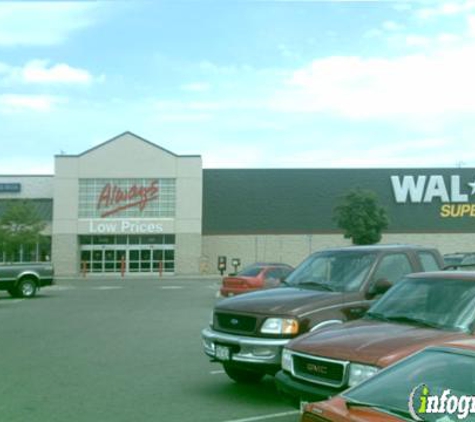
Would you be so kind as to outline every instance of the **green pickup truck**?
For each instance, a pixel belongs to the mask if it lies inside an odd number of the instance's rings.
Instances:
[[[6,290],[11,296],[16,297],[30,298],[35,296],[38,290],[42,287],[54,284],[54,270],[51,263],[22,263],[18,264],[0,264],[0,290]]]

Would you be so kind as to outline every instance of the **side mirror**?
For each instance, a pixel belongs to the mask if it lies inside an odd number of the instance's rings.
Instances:
[[[381,295],[383,294],[392,287],[392,283],[388,280],[383,278],[377,280],[370,290],[370,294],[374,296]]]

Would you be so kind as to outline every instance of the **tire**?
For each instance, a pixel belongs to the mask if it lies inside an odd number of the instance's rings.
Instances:
[[[242,369],[232,366],[228,364],[224,363],[223,366],[225,372],[228,376],[230,378],[236,382],[242,384],[255,384],[260,382],[265,375],[265,373],[252,371],[250,370]]]
[[[20,297],[27,298],[31,298],[35,296],[37,291],[37,286],[36,281],[34,278],[28,277],[24,277],[26,278],[21,279],[17,286],[17,290],[18,292]]]

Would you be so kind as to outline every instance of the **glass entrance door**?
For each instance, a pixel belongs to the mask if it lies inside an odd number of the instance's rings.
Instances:
[[[81,258],[80,271],[99,273],[119,273],[123,270],[127,273],[154,273],[173,274],[175,270],[175,235],[162,235],[158,236],[110,236],[97,238],[90,236],[81,236],[80,254]]]

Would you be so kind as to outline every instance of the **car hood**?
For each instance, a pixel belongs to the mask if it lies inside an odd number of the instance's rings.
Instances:
[[[384,367],[429,345],[435,345],[447,341],[470,337],[462,332],[452,332],[433,329],[422,328],[418,326],[399,323],[392,323],[364,320],[359,320],[326,328],[319,331],[307,334],[292,341],[288,346],[294,351],[333,359],[357,362]]]
[[[331,292],[312,289],[306,289],[290,287],[281,287],[273,289],[248,293],[223,300],[216,305],[215,310],[220,311],[227,311],[269,315],[292,315],[299,316],[306,312],[316,309],[315,303],[318,302],[318,307],[323,307],[342,303],[347,295],[340,292]]]

